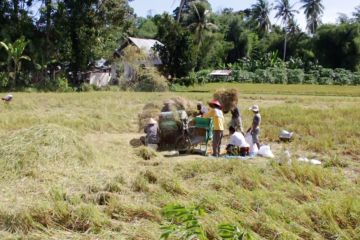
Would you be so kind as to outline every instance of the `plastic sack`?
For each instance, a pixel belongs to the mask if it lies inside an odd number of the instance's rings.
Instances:
[[[270,148],[270,146],[266,145],[262,145],[264,146],[261,146],[257,154],[263,156],[261,157],[269,158],[273,158],[275,157]]]
[[[301,162],[309,163],[315,165],[321,165],[322,163],[322,162],[316,159],[313,159],[309,160],[309,159],[305,157],[302,157],[298,158],[298,161]]]
[[[250,155],[254,155],[254,154],[256,155],[258,151],[257,145],[254,144],[252,138],[251,134],[249,133],[248,132],[245,136],[245,141],[249,144],[250,148],[249,149]]]

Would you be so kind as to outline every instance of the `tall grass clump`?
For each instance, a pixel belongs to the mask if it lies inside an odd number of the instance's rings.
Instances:
[[[0,167],[2,170],[0,174],[0,178],[4,178],[20,176],[31,176],[36,175],[36,171],[42,171],[47,165],[52,166],[61,164],[68,165],[85,163],[93,159],[93,154],[90,147],[73,131],[67,128],[52,124],[46,124],[44,125],[39,125],[26,129],[22,129],[1,137],[2,141],[0,148]]]

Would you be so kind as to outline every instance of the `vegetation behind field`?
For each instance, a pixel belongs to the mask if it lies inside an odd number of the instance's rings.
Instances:
[[[104,71],[95,67],[97,60],[105,59],[108,67],[117,65],[118,75],[113,77],[113,83],[124,83],[123,68],[130,63],[122,58],[127,53],[120,47],[126,45],[129,37],[158,39],[162,44],[154,47],[163,63],[156,71],[133,69],[137,74],[133,78],[135,84],[132,88],[138,91],[152,91],[166,88],[166,83],[193,84],[194,75],[203,75],[215,69],[233,69],[233,80],[237,82],[291,84],[315,84],[358,85],[360,81],[360,6],[354,6],[353,12],[348,16],[340,14],[336,23],[322,23],[321,19],[324,12],[328,11],[322,0],[314,1],[302,0],[295,4],[295,1],[253,0],[247,9],[236,9],[228,8],[215,12],[208,0],[179,0],[179,6],[174,6],[173,14],[165,13],[144,17],[137,16],[127,0],[57,1],[55,5],[51,0],[40,1],[6,0],[0,6],[0,89],[4,90],[15,89],[22,90],[29,87],[49,91],[62,91],[83,90],[89,87],[83,84],[88,82],[90,71]],[[305,16],[308,24],[306,30],[300,28],[296,20],[297,10]],[[114,49],[121,51],[122,57],[116,59]],[[144,61],[131,54],[135,63]],[[275,14],[277,21],[271,22],[271,14]],[[158,87],[152,88],[148,86],[157,83]]]
[[[167,158],[159,154],[147,161],[143,160],[129,144],[130,139],[139,137],[137,125],[137,114],[147,102],[160,102],[175,95],[205,102],[211,98],[213,90],[221,86],[214,84],[194,88],[197,92],[163,93],[96,92],[84,93],[17,93],[12,104],[1,106],[0,119],[1,132],[0,163],[2,170],[0,177],[0,238],[5,239],[25,238],[30,239],[62,238],[83,239],[158,239],[161,233],[160,227],[166,220],[161,214],[161,209],[168,204],[181,204],[187,207],[200,206],[207,212],[200,220],[209,239],[218,239],[217,226],[222,223],[234,224],[252,234],[255,239],[332,239],[338,237],[345,239],[359,239],[360,205],[359,125],[355,119],[360,119],[359,100],[357,88],[329,88],[316,87],[305,97],[306,90],[299,86],[283,86],[275,89],[267,85],[239,85],[241,107],[245,125],[250,125],[252,114],[245,109],[252,104],[259,104],[263,118],[262,142],[271,144],[277,160],[281,158],[283,150],[288,148],[295,160],[299,155],[323,160],[323,166],[296,164],[279,166],[276,162],[259,158],[247,161],[204,158],[200,156],[188,156]],[[282,145],[276,142],[278,133],[283,128],[294,131],[296,136],[294,142]],[[318,93],[325,95],[327,90],[329,95],[337,92],[338,96],[313,96]],[[197,90],[208,90],[211,92],[201,92]],[[255,90],[260,94],[253,94]]]

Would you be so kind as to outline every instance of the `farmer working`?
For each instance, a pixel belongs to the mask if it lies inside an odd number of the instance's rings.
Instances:
[[[229,155],[235,156],[239,155],[241,156],[245,156],[249,155],[249,145],[246,141],[243,134],[241,132],[237,132],[233,126],[230,126],[229,128],[230,138],[229,143],[226,148],[228,156]]]
[[[243,130],[242,120],[239,108],[237,107],[233,107],[235,108],[231,109],[231,114],[232,116],[230,124],[236,131],[241,131],[239,132],[244,133]]]
[[[211,110],[207,113],[202,116],[205,118],[212,118],[213,120],[214,127],[213,134],[213,156],[218,157],[220,153],[220,151],[221,141],[223,137],[224,125],[224,116],[222,111],[222,107],[219,101],[216,100],[212,100],[209,104]]]
[[[252,111],[253,111],[254,115],[252,123],[252,125],[247,131],[247,133],[250,132],[252,137],[253,143],[257,145],[258,149],[260,149],[259,137],[260,133],[261,116],[259,112],[259,106],[257,105],[253,105],[253,106],[248,109]]]
[[[159,134],[158,136],[159,130],[157,122],[157,121],[152,118],[150,118],[147,126],[145,127],[144,132],[146,133],[145,140],[145,145],[154,149],[155,150],[157,150],[159,141]]]
[[[208,112],[208,110],[200,101],[197,105],[197,115],[201,116],[201,117]]]

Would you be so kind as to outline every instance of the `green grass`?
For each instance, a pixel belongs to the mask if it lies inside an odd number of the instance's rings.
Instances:
[[[226,223],[237,225],[251,233],[257,238],[270,239],[360,239],[360,165],[359,161],[360,131],[360,107],[359,88],[351,87],[323,86],[238,85],[240,90],[240,104],[245,125],[250,125],[252,114],[245,109],[255,103],[260,105],[263,120],[261,140],[270,144],[276,156],[280,156],[283,149],[290,149],[294,160],[299,156],[321,159],[324,163],[322,167],[297,164],[279,166],[275,161],[256,159],[249,161],[207,159],[200,156],[166,158],[159,154],[145,161],[129,143],[132,139],[138,137],[137,114],[146,103],[153,102],[159,104],[165,99],[175,96],[181,96],[197,101],[208,101],[219,84],[213,84],[200,87],[211,92],[191,92],[197,88],[189,88],[188,92],[150,93],[108,92],[74,93],[59,94],[51,93],[16,93],[12,104],[0,106],[0,132],[2,141],[0,147],[0,239],[159,239],[161,223],[165,220],[161,215],[161,210],[164,206],[177,203],[186,206],[201,206],[207,211],[201,222],[209,239],[218,239],[217,228],[219,224]],[[277,135],[282,128],[294,131],[296,135],[293,143],[285,144],[277,143]]]
[[[272,95],[276,94],[287,95],[301,95],[324,96],[347,96],[360,97],[360,88],[357,86],[347,86],[325,85],[295,85],[273,84],[255,84],[233,83],[211,83],[209,84],[201,85],[197,85],[188,88],[179,86],[176,89],[177,91],[182,92],[211,92],[217,89],[222,88],[236,88],[244,94],[268,94]]]

